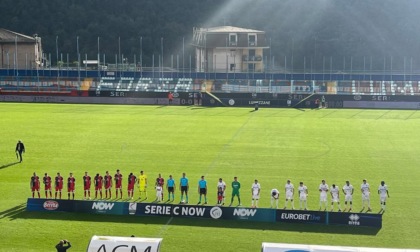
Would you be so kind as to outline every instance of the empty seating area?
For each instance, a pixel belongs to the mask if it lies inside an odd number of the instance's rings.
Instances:
[[[151,85],[153,83],[151,79],[152,78],[139,78],[137,82],[136,83],[135,90],[133,91],[149,91],[148,89],[150,84]]]
[[[190,91],[192,83],[193,83],[193,79],[191,78],[179,78],[175,86],[174,91],[177,92],[183,91],[186,92]]]
[[[288,93],[303,94],[317,92],[333,94],[354,95],[420,95],[420,81],[349,80],[329,81],[325,81],[315,80],[311,81],[289,80],[251,79],[224,79],[208,80],[189,78],[166,78],[136,77],[121,77],[107,76],[96,79],[92,78],[75,78],[39,77],[33,76],[31,77],[0,77],[0,89],[4,91],[25,91],[48,92],[82,90],[99,91],[167,92],[192,92],[203,89],[205,82],[210,90],[216,92]],[[85,90],[83,84],[89,82]]]
[[[418,82],[414,82],[417,84],[417,90],[414,86],[412,81],[355,81],[351,81],[351,94],[366,95],[414,95],[418,90]]]

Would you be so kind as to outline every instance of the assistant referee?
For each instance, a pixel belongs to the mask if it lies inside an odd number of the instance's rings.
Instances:
[[[199,200],[198,205],[201,204],[202,195],[204,195],[204,200],[205,200],[204,204],[207,204],[207,196],[206,198],[207,190],[207,183],[203,176],[201,176],[201,180],[199,180],[198,185]]]
[[[181,178],[180,181],[181,198],[180,204],[183,203],[184,203],[183,200],[184,193],[185,193],[186,199],[186,205],[188,202],[188,188],[189,190],[188,178],[187,178],[185,173],[183,173]]]

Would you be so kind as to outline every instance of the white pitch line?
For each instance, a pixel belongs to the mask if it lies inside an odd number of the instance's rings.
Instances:
[[[168,228],[173,219],[173,217],[169,217],[171,218],[166,222],[166,224],[162,226],[157,236],[158,237],[162,237],[163,234]]]

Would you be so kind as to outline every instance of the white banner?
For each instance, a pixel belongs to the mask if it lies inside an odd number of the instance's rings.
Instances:
[[[420,250],[402,249],[394,249],[378,248],[356,247],[334,246],[309,245],[296,244],[275,243],[262,243],[262,247],[261,252],[287,252],[291,251],[296,252],[420,252]]]
[[[130,252],[134,251],[141,252],[160,252],[160,245],[162,241],[162,238],[147,238],[127,237],[105,236],[93,236],[91,239],[86,252],[106,252],[110,251],[119,252]]]

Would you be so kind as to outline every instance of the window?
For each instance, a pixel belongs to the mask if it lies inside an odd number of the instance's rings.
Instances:
[[[230,33],[229,36],[229,45],[232,46],[237,46],[237,34],[233,33]]]
[[[248,34],[248,45],[251,46],[256,46],[257,44],[257,38],[256,34]]]

